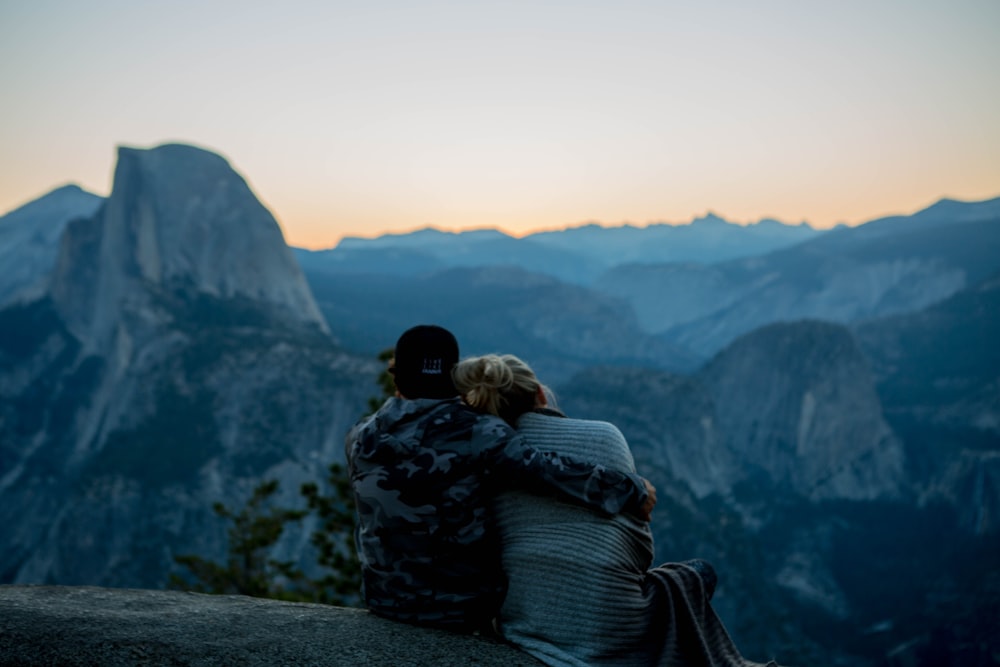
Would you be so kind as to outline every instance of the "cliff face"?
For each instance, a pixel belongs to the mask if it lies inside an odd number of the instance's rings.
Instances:
[[[163,591],[35,586],[0,586],[0,656],[4,663],[30,667],[46,665],[100,665],[104,667],[131,667],[137,664],[203,666],[238,664],[247,667],[297,664],[322,666],[389,665],[396,667],[491,665],[499,667],[529,667],[540,664],[532,657],[498,641],[394,623],[361,610],[233,596],[213,596]]]
[[[733,463],[727,475],[719,479],[720,488],[731,487],[759,471],[772,483],[789,489],[813,502],[829,499],[855,500],[899,497],[905,479],[903,446],[883,418],[873,375],[852,334],[846,328],[820,321],[766,326],[739,339],[713,359],[699,375],[716,401],[717,427],[723,435],[725,457]]]
[[[155,327],[163,323],[155,302],[156,295],[184,292],[224,299],[246,299],[281,311],[282,317],[326,331],[326,325],[318,311],[299,268],[285,242],[276,221],[251,192],[243,179],[218,155],[187,145],[167,145],[148,150],[120,148],[112,192],[101,212],[94,219],[77,221],[64,234],[51,288],[54,301],[76,337],[101,347],[124,317],[133,316],[133,325],[145,320]]]
[[[602,369],[581,374],[558,392],[575,414],[600,415],[639,436],[629,442],[641,451],[650,465],[669,472],[699,499],[715,494],[733,498],[740,485],[762,484],[808,501],[900,498],[906,485],[903,446],[884,421],[873,374],[848,328],[816,321],[767,326],[736,341],[695,375],[687,376],[622,369]]]
[[[302,482],[324,480],[326,466],[343,458],[343,433],[363,411],[377,371],[372,362],[344,353],[330,337],[276,223],[222,158],[190,146],[165,146],[146,151],[122,149],[111,196],[95,217],[73,220],[65,230],[47,296],[0,312],[0,519],[7,528],[0,562],[2,581],[163,586],[177,553],[197,553],[218,559],[223,553],[225,536],[211,509],[213,502],[239,507],[260,479],[275,478],[282,483],[282,504],[303,505],[296,491]],[[287,536],[286,551],[299,552],[290,543],[308,541],[299,534]]]

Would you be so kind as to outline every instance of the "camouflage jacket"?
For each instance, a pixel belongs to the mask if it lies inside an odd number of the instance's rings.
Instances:
[[[347,460],[358,512],[357,543],[362,567],[365,604],[376,614],[402,621],[466,631],[487,628],[502,601],[506,585],[500,566],[499,540],[492,525],[491,500],[495,489],[516,485],[546,491],[554,489],[576,501],[610,514],[635,510],[646,500],[647,492],[639,476],[573,461],[532,449],[503,420],[473,411],[457,398],[443,400],[390,398],[375,414],[356,423],[346,438]]]

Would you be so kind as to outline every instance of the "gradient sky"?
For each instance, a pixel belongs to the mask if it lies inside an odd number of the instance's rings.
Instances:
[[[111,1],[0,0],[0,214],[69,181],[106,196],[119,144],[147,147],[174,140],[197,144],[225,155],[279,220],[290,245],[331,248],[342,235],[370,236],[431,225],[444,229],[496,227],[515,234],[594,221],[608,224],[688,221],[710,210],[739,223],[770,217],[823,227],[916,211],[943,196],[971,200],[1000,196],[1000,0],[676,1],[387,2]]]

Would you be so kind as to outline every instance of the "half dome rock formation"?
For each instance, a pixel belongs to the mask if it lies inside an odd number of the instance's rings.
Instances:
[[[276,222],[237,173],[220,156],[192,146],[168,145],[146,150],[121,148],[111,195],[92,216],[71,220],[64,229],[47,290],[36,300],[0,310],[0,506],[0,524],[5,525],[4,548],[0,549],[0,582],[164,587],[178,554],[197,553],[219,559],[225,552],[225,529],[212,512],[213,503],[239,507],[263,478],[281,482],[281,503],[298,504],[300,484],[322,478],[327,465],[342,459],[343,433],[363,412],[377,372],[377,361],[352,355],[333,340]],[[280,546],[306,561],[307,527]]]
[[[289,320],[302,322],[326,332],[326,324],[316,306],[301,271],[285,241],[276,220],[254,195],[244,179],[219,155],[190,145],[167,144],[148,150],[120,147],[111,195],[95,218],[73,221],[64,234],[51,289],[56,302],[75,336],[99,345],[116,326],[123,311],[138,316],[138,320],[156,321],[156,297],[199,294],[222,299],[243,299],[278,307]]]

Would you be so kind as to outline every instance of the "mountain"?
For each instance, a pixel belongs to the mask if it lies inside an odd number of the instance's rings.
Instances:
[[[629,225],[604,227],[593,224],[559,231],[535,233],[518,239],[492,229],[454,233],[428,228],[405,234],[386,234],[373,239],[346,237],[334,248],[321,251],[295,250],[304,269],[310,272],[339,272],[411,275],[427,271],[458,267],[513,266],[555,277],[564,282],[587,285],[609,267],[631,262],[703,261],[712,262],[759,254],[815,237],[822,233],[803,223],[793,227],[774,220],[764,220],[751,225],[737,225],[711,214],[685,225],[654,224],[642,228]]]
[[[509,235],[494,229],[471,230],[455,233],[429,227],[406,233],[387,233],[373,239],[348,236],[343,238],[337,245],[337,249],[350,250],[366,248],[386,249],[391,248],[419,249],[427,251],[467,253],[473,251],[479,244],[511,239]]]
[[[97,217],[72,221],[61,240],[60,254],[52,279],[52,295],[71,330],[83,340],[108,336],[123,314],[156,319],[156,298],[166,298],[180,290],[216,298],[264,303],[282,310],[290,318],[324,330],[326,325],[315,306],[301,271],[284,243],[282,233],[272,215],[256,200],[246,183],[220,156],[191,146],[171,144],[146,151],[120,147],[112,194]]]
[[[629,306],[624,301],[602,295],[580,286],[563,283],[551,277],[512,267],[502,267],[457,268],[411,277],[306,272],[311,289],[334,335],[349,349],[370,357],[393,345],[400,332],[418,322],[434,322],[446,327],[458,334],[463,355],[499,352],[516,354],[532,361],[551,383],[595,363],[648,366],[676,370],[693,370],[702,360],[683,349],[640,332]]]
[[[954,444],[938,448],[938,466],[917,475],[919,451],[908,433],[897,433],[885,413],[893,399],[880,393],[885,384],[859,341],[850,329],[833,323],[803,321],[771,325],[740,337],[695,374],[679,375],[655,371],[606,368],[588,370],[558,387],[561,407],[571,415],[608,420],[619,426],[633,448],[638,468],[659,488],[652,526],[660,562],[702,557],[716,564],[721,585],[713,603],[742,650],[749,655],[778,656],[783,664],[873,667],[884,665],[989,664],[991,652],[1000,649],[989,620],[1000,602],[1000,577],[995,558],[1000,539],[994,523],[979,532],[964,519],[971,509],[992,517],[1000,510],[995,494],[996,441],[980,476],[986,494],[971,500],[967,492],[947,496],[935,491],[949,485],[968,455]],[[938,359],[950,358],[948,347],[938,351]]]
[[[318,275],[329,274],[337,275],[346,274],[365,276],[372,274],[397,278],[428,273],[448,268],[447,264],[434,254],[418,249],[391,247],[389,248],[360,248],[341,251],[336,249],[314,251],[298,248],[293,249],[294,256],[305,273]]]
[[[111,196],[92,217],[72,220],[63,232],[47,295],[0,310],[0,515],[6,530],[0,557],[0,581],[164,587],[175,553],[197,553],[218,559],[224,551],[225,530],[210,509],[215,501],[238,507],[262,478],[281,480],[284,502],[293,505],[300,482],[323,479],[326,464],[342,459],[342,437],[375,389],[376,364],[343,352],[333,341],[277,225],[236,172],[219,156],[191,146],[167,145],[148,150],[121,148]],[[281,548],[298,556],[307,537],[291,534]]]
[[[942,202],[906,220],[902,218],[883,219],[853,228],[837,229],[814,239],[760,256],[710,265],[692,264],[627,265],[611,269],[593,285],[606,293],[630,300],[643,329],[703,355],[711,355],[742,334],[769,323],[807,318],[846,323],[919,310],[947,297],[1000,268],[1000,199],[976,203]]]
[[[929,207],[909,216],[902,215],[890,216],[873,220],[857,228],[859,235],[870,238],[892,234],[901,231],[912,231],[944,225],[951,225],[988,220],[1000,219],[1000,198],[971,202],[966,202],[947,198],[943,198]]]
[[[90,217],[104,201],[102,197],[85,191],[75,185],[67,185],[56,189],[24,205],[0,218],[0,266],[4,267],[0,275],[0,308],[13,303],[33,300],[46,291],[45,281],[53,268],[58,250],[59,240],[66,225],[73,219]]]
[[[528,239],[517,239],[494,230],[483,230],[455,233],[426,229],[406,235],[388,235],[372,239],[344,238],[335,249],[320,251],[296,250],[296,255],[304,269],[312,273],[351,273],[389,275],[416,275],[430,271],[454,268],[476,268],[500,266],[519,268],[551,276],[570,283],[585,284],[603,268],[601,264],[571,250],[548,247]]]
[[[868,357],[872,359],[887,420],[908,442],[911,475],[925,488],[921,503],[943,502],[959,508],[962,525],[976,534],[987,535],[1000,533],[1000,346],[1000,272],[921,312],[863,323],[857,327],[857,336]]]
[[[613,227],[590,224],[558,231],[541,232],[529,235],[525,239],[551,247],[571,251],[588,258],[607,268],[620,264],[684,262],[714,263],[737,258],[757,255],[813,238],[824,233],[804,223],[789,225],[773,219],[764,219],[748,225],[741,225],[729,222],[712,213],[685,224],[654,223],[643,227],[628,225]]]
[[[901,497],[904,477],[902,444],[884,420],[870,365],[848,329],[824,322],[805,321],[762,327],[734,341],[701,370],[698,376],[720,407],[715,425],[725,436],[725,449],[732,463],[728,475],[715,477],[722,484],[720,490],[762,480],[814,502],[830,499],[858,500]]]
[[[740,335],[773,322],[815,319],[845,323],[918,310],[943,299],[1000,267],[1000,198],[976,203],[944,199],[917,214],[876,219],[858,227],[821,232],[803,224],[792,226],[768,219],[742,227],[711,214],[685,225],[654,224],[646,227],[586,225],[556,232],[543,232],[516,239],[494,230],[455,233],[426,229],[408,234],[390,234],[373,239],[345,238],[336,248],[322,251],[294,250],[314,291],[341,290],[322,286],[352,281],[360,292],[384,293],[386,284],[397,283],[404,292],[409,284],[435,273],[460,268],[519,268],[615,297],[631,305],[641,334],[657,336],[690,359],[705,360]],[[374,340],[361,322],[378,314],[359,314],[359,325],[348,340]],[[670,361],[660,367],[678,369],[684,367]]]

